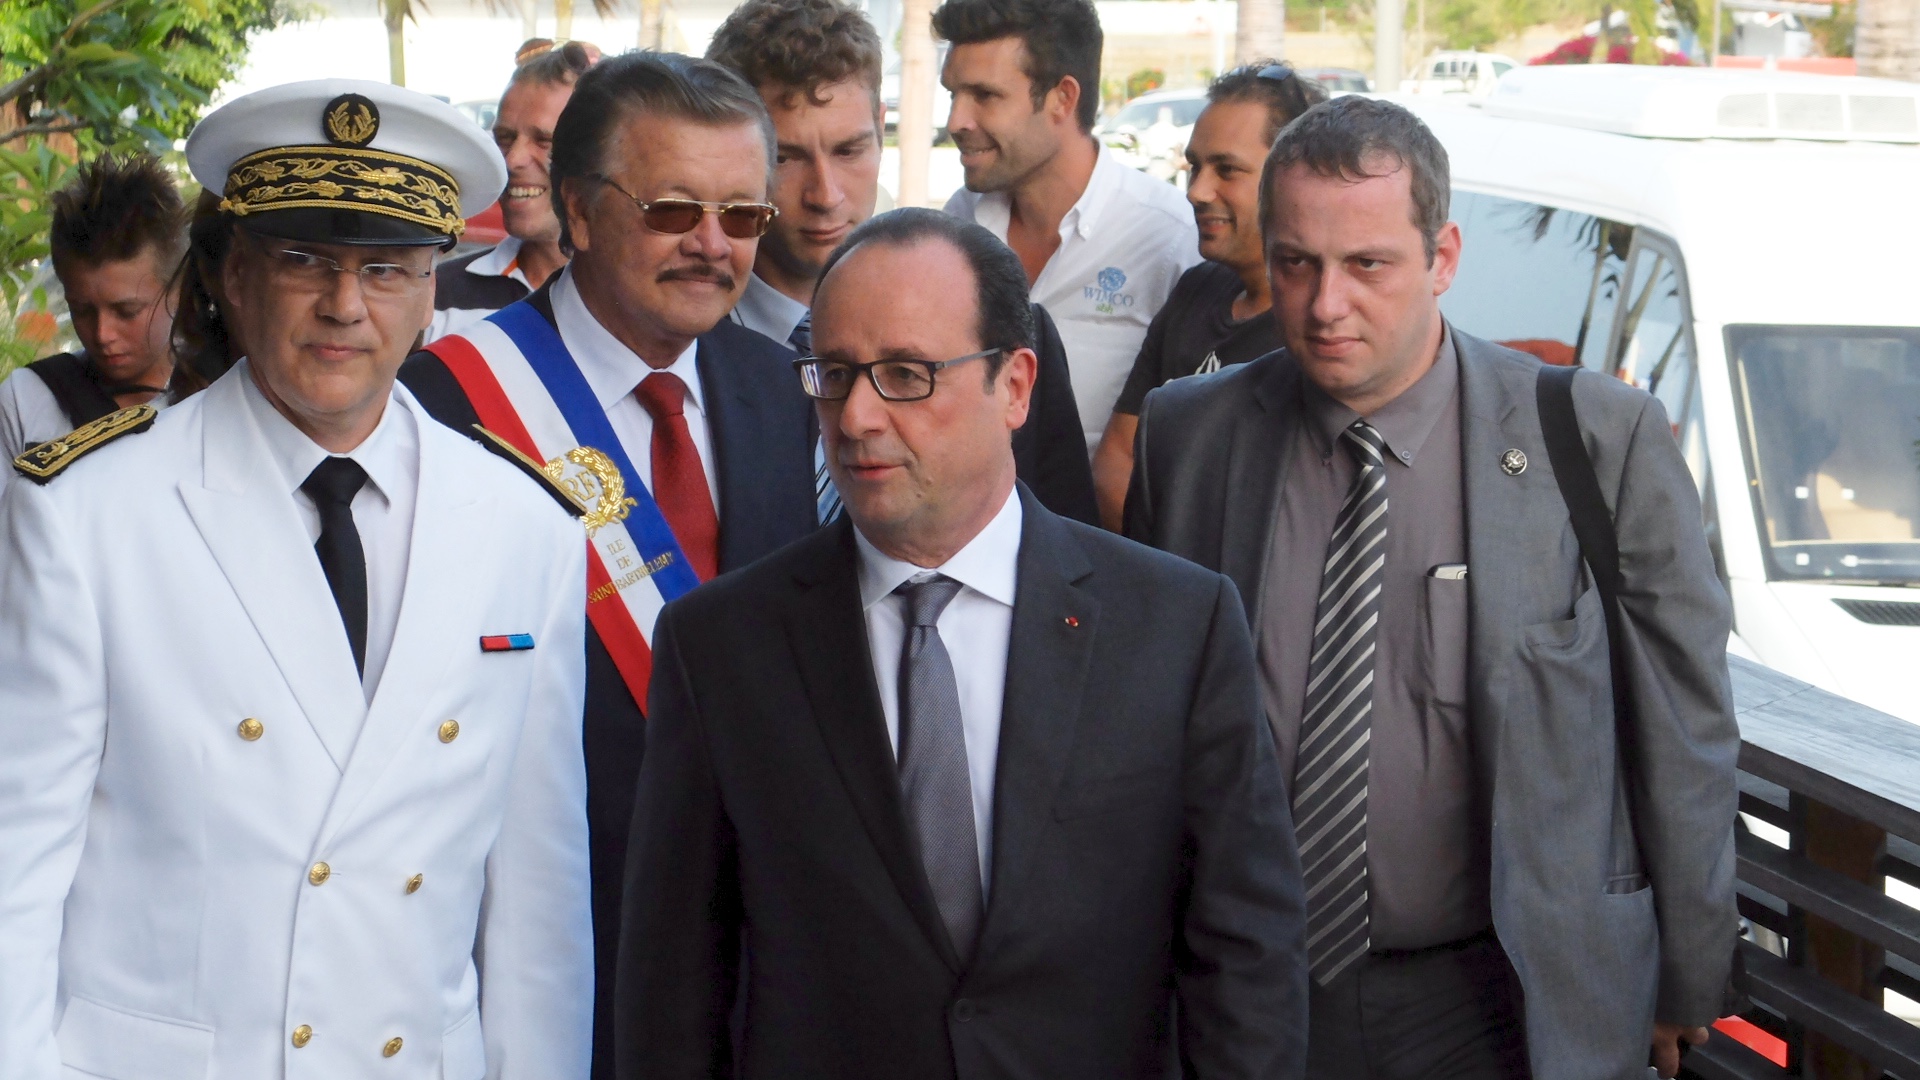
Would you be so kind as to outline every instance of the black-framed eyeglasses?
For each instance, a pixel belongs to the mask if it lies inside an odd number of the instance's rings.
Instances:
[[[1001,354],[1006,349],[994,348],[939,362],[904,359],[884,360],[862,364],[840,362],[809,356],[792,361],[794,368],[800,376],[803,390],[811,397],[822,400],[839,401],[848,398],[861,374],[865,375],[881,398],[897,402],[924,400],[932,395],[935,389],[937,372],[956,365]]]
[[[775,206],[765,203],[720,203],[678,198],[643,200],[626,191],[618,182],[606,175],[588,174],[589,178],[608,185],[632,202],[641,212],[643,224],[652,231],[672,235],[685,234],[697,228],[707,212],[718,216],[723,234],[735,239],[757,238],[764,235],[779,212]]]
[[[401,264],[378,262],[364,264],[357,268],[347,267],[328,257],[297,249],[274,247],[264,243],[259,246],[272,262],[274,277],[287,285],[310,290],[324,289],[330,286],[336,273],[356,275],[367,295],[397,297],[409,293],[418,281],[431,276],[431,268],[423,270]]]

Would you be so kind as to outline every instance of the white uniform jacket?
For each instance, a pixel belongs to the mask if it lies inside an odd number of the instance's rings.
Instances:
[[[403,387],[388,405],[414,411],[421,444],[414,531],[394,644],[370,705],[314,548],[242,398],[245,366],[163,415],[152,429],[96,450],[45,485],[10,483],[0,504],[0,1080],[261,1080],[265,1078],[585,1078],[593,982],[582,754],[584,550],[579,527],[529,478],[428,417]],[[480,636],[531,633],[532,650],[482,651]]]

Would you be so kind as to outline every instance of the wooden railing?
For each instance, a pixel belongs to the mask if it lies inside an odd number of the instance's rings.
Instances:
[[[1685,1059],[1682,1075],[1707,1080],[1762,1080],[1791,1077],[1831,1080],[1920,1080],[1920,1027],[1884,1009],[1885,990],[1920,1001],[1920,911],[1887,894],[1888,878],[1920,888],[1920,727],[1825,692],[1759,665],[1735,658],[1730,665],[1742,740],[1739,782],[1741,811],[1764,825],[1751,829],[1742,821],[1737,836],[1739,906],[1749,928],[1742,946],[1753,1007],[1741,1017],[1757,1029],[1742,1033],[1759,1051],[1720,1030]],[[1914,679],[1920,685],[1920,655],[1914,656]]]

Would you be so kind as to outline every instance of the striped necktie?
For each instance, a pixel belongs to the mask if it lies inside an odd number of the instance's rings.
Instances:
[[[1359,465],[1330,537],[1317,606],[1296,766],[1293,807],[1307,897],[1307,948],[1310,972],[1324,986],[1370,950],[1366,845],[1369,746],[1377,626],[1388,522],[1383,436],[1361,419],[1342,432],[1341,442]]]
[[[831,521],[840,512],[841,498],[829,475],[826,464],[824,440],[817,440],[814,458],[814,486],[816,494],[816,511],[818,523],[823,525]],[[801,357],[811,354],[811,310],[804,313],[789,335],[789,344]]]

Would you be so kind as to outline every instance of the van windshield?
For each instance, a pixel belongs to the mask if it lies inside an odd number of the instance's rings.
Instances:
[[[1746,326],[1727,327],[1728,348],[1772,577],[1896,583],[1920,583],[1920,328]]]

